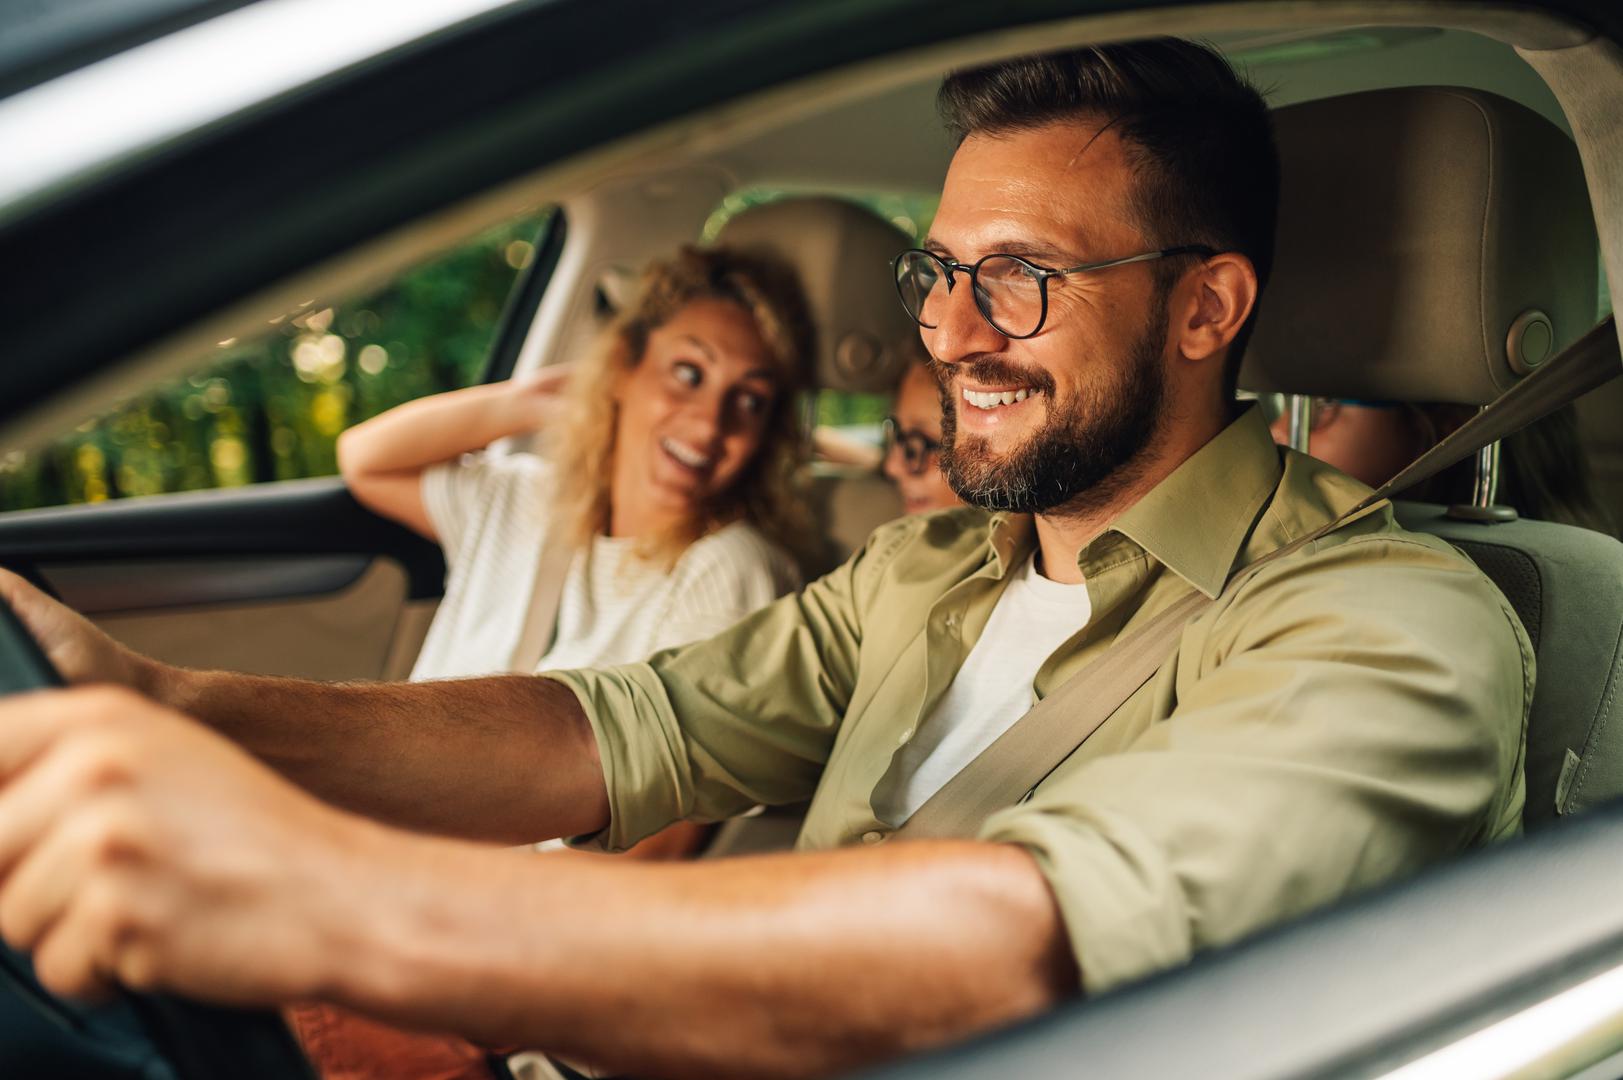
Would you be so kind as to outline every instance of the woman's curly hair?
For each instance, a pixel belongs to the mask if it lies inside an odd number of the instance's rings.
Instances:
[[[653,261],[643,272],[635,299],[610,324],[588,361],[569,378],[560,424],[550,431],[550,453],[561,479],[557,517],[570,541],[582,547],[608,531],[618,406],[614,391],[616,380],[643,361],[650,334],[695,300],[718,299],[738,304],[751,318],[766,348],[777,389],[758,449],[736,480],[689,520],[649,540],[641,553],[670,566],[693,541],[733,521],[745,520],[785,548],[796,552],[805,537],[804,511],[795,489],[795,471],[804,458],[805,432],[795,413],[801,392],[810,388],[815,341],[814,329],[798,275],[789,265],[762,251],[684,246],[672,257]]]

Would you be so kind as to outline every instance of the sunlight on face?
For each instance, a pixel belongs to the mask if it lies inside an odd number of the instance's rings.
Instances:
[[[938,326],[920,330],[925,346],[939,363],[946,405],[943,460],[954,489],[968,501],[991,508],[1043,512],[1125,481],[1127,470],[1157,430],[1160,420],[1167,332],[1165,302],[1146,264],[1048,280],[1048,318],[1034,337],[1011,340],[981,317],[968,288],[956,288],[941,305]],[[1135,222],[1130,201],[1137,180],[1123,142],[1093,121],[1066,120],[1030,130],[968,137],[954,156],[926,248],[966,264],[997,251],[1021,256],[1050,269],[1135,254],[1152,246]]]
[[[642,359],[620,382],[614,472],[616,519],[611,528],[616,535],[634,535],[692,514],[733,486],[760,447],[779,389],[767,348],[748,313],[736,303],[715,298],[694,301],[651,333]]]

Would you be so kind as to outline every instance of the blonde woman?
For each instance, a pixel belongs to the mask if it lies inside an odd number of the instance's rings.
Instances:
[[[787,546],[800,524],[791,485],[803,438],[791,410],[809,372],[812,330],[794,272],[762,255],[721,249],[686,248],[646,269],[636,298],[611,326],[591,359],[525,379],[465,389],[407,403],[345,432],[338,444],[339,468],[357,501],[441,544],[448,566],[445,594],[412,673],[414,680],[507,671],[524,627],[542,548],[562,544],[573,553],[559,602],[555,637],[531,670],[638,660],[662,648],[714,634],[797,584]],[[539,432],[549,453],[496,455],[483,448],[503,437]]]
[[[799,584],[787,547],[801,526],[790,482],[803,450],[793,399],[807,384],[814,340],[805,302],[793,270],[764,256],[734,250],[685,248],[647,267],[636,299],[614,322],[590,359],[528,378],[461,390],[411,402],[346,431],[338,444],[339,468],[357,501],[441,544],[448,564],[445,594],[412,673],[418,679],[627,662],[720,631]],[[483,1051],[460,1040],[403,1032],[337,1010],[306,1006],[289,1014],[308,1052],[327,1080],[443,1080],[490,1076]],[[555,633],[538,658],[519,662],[543,552],[559,550],[569,558],[557,604]],[[695,852],[703,827],[679,824],[641,843],[628,856],[677,859]],[[548,454],[485,452],[497,439],[539,432]]]

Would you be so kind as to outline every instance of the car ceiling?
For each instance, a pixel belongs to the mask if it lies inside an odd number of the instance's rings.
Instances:
[[[1510,46],[1479,34],[1434,29],[1369,27],[1314,33],[1226,34],[1213,42],[1247,72],[1276,106],[1365,90],[1398,86],[1443,84],[1487,90],[1524,104],[1566,129],[1566,120],[1552,92]],[[801,119],[709,155],[705,162],[750,185],[932,193],[938,189],[952,150],[934,114],[934,96],[941,72],[932,73]]]

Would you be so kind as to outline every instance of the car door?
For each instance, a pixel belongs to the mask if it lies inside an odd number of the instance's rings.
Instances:
[[[35,580],[125,644],[145,654],[186,666],[335,680],[405,678],[442,592],[444,565],[436,545],[359,507],[337,476],[299,474],[330,472],[337,429],[419,394],[507,377],[556,261],[565,234],[561,214],[549,210],[455,245],[444,255],[344,303],[305,303],[257,342],[224,341],[189,369],[155,387],[135,387],[122,405],[33,451],[13,451],[0,466],[0,506],[28,507],[0,513],[0,563]]]

